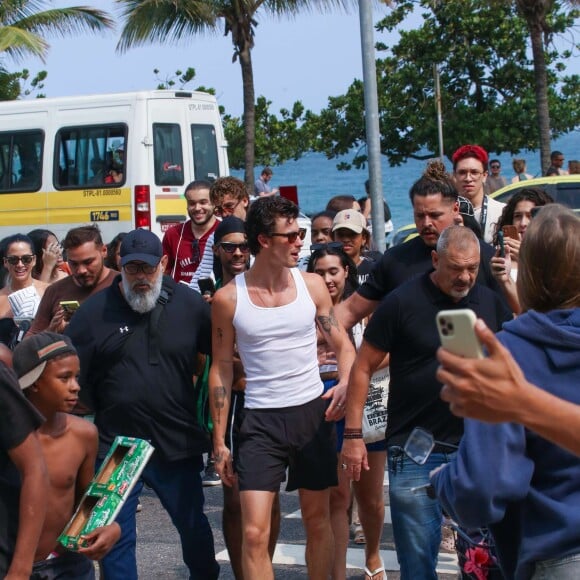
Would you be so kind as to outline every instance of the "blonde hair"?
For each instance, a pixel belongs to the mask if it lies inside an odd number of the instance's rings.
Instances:
[[[580,218],[569,209],[559,204],[550,204],[543,207],[529,225],[520,249],[517,285],[518,294],[523,311],[532,309],[542,312],[558,309],[568,309],[580,306]]]
[[[512,165],[515,173],[518,174],[524,173],[526,170],[526,162],[524,159],[518,158],[514,158],[512,162]]]

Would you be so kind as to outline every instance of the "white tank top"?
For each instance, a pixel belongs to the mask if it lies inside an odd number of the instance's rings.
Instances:
[[[256,305],[250,301],[244,274],[235,277],[237,300],[233,321],[238,349],[246,376],[245,408],[281,408],[302,405],[321,395],[323,388],[318,371],[315,322],[316,308],[302,275],[296,267],[291,270],[297,294],[293,301],[283,306],[267,308]]]

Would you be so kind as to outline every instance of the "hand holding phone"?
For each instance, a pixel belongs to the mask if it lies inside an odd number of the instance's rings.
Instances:
[[[484,358],[481,344],[475,334],[474,327],[477,318],[474,312],[469,309],[458,309],[456,310],[447,310],[439,312],[436,316],[436,323],[441,343],[443,347],[454,354],[467,358]]]

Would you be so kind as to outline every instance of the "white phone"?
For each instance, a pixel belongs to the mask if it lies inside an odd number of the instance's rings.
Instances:
[[[484,356],[481,344],[475,334],[474,327],[477,318],[474,312],[470,309],[459,309],[455,310],[447,310],[439,312],[436,316],[436,322],[442,346],[454,354],[468,358],[483,358]]]

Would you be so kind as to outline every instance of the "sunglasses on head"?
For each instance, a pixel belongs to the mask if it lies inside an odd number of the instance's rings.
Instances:
[[[305,228],[301,228],[297,231],[286,233],[272,233],[270,237],[285,237],[290,244],[295,243],[298,238],[304,240],[306,236],[307,231]]]
[[[30,265],[35,257],[32,255],[24,255],[22,256],[7,256],[5,259],[10,265],[15,266],[20,262],[24,265]]]
[[[236,250],[240,250],[243,253],[249,253],[249,247],[247,242],[240,243],[226,242],[222,242],[218,244],[225,252],[229,254],[233,254]]]
[[[310,246],[310,252],[313,253],[319,251],[330,249],[338,250],[339,249],[343,249],[343,242],[329,242],[327,243],[315,243]]]

